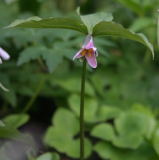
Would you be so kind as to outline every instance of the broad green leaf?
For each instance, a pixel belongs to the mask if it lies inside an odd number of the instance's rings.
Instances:
[[[141,6],[141,1],[140,4],[138,0],[137,1],[135,0],[115,0],[120,3],[127,8],[128,8],[139,15],[142,15],[144,11],[142,7]]]
[[[97,113],[97,117],[98,121],[104,121],[116,118],[121,112],[121,108],[120,110],[119,107],[109,106],[104,105],[100,106]]]
[[[76,11],[77,11],[78,14],[83,22],[87,27],[89,34],[91,34],[94,26],[100,22],[103,21],[112,21],[113,19],[113,17],[111,13],[97,12],[99,13],[92,14],[81,16],[80,13],[80,7],[78,7]]]
[[[150,106],[146,106],[142,104],[138,103],[134,103],[136,104],[133,104],[131,110],[137,112],[138,112],[145,115],[149,117],[155,117],[155,113],[156,114],[152,109]]]
[[[72,141],[71,142],[68,146],[67,149],[67,154],[69,157],[78,158],[80,157],[80,139],[77,139]],[[92,145],[90,141],[91,140],[89,140],[85,138],[84,141],[84,146],[85,144],[84,150],[85,156],[84,154],[85,158],[87,158],[91,155],[92,149]]]
[[[98,108],[98,103],[96,99],[92,98],[85,97],[85,99],[84,114],[85,114],[84,119],[86,122],[90,122],[90,123],[98,121],[97,120],[96,115]],[[80,97],[81,96],[77,95],[73,94],[75,95],[70,96],[68,100],[70,108],[71,108],[79,118],[80,115]]]
[[[56,148],[56,150],[60,151],[58,152],[66,153],[66,150],[69,144],[71,143],[72,139],[70,135],[71,134],[67,132],[70,132],[66,130],[62,130],[62,126],[57,127],[59,128],[51,127],[48,128],[44,137],[44,142],[51,147]],[[63,126],[65,124],[64,122]],[[67,125],[66,126],[67,128]]]
[[[134,32],[138,32],[150,26],[156,25],[155,24],[152,18],[142,17],[139,18],[135,19],[135,22],[134,20],[132,24],[129,28],[130,30]]]
[[[102,123],[100,124],[95,126],[91,132],[91,135],[95,137],[99,138],[103,140],[110,141],[114,139],[115,137],[115,132],[113,127],[112,126],[112,125],[106,123]]]
[[[27,136],[26,136],[21,133],[16,129],[14,127],[6,126],[1,127],[0,125],[0,138],[6,138],[18,141],[26,144],[32,147],[36,150],[37,150],[37,149],[32,138],[33,137]]]
[[[156,160],[158,159],[152,159],[153,158],[151,157],[156,157],[156,155],[153,149],[150,145],[150,144],[144,142],[138,149],[122,149],[115,147],[110,143],[103,141],[101,141],[96,144],[95,143],[94,149],[99,155],[102,159],[107,160],[105,159],[116,160],[151,160],[149,159]]]
[[[48,67],[50,73],[52,73],[59,64],[62,63],[62,55],[57,53],[57,52],[51,49],[47,49],[45,53],[43,53],[43,56],[42,54],[44,60],[45,60]]]
[[[79,77],[80,78],[76,77],[70,77],[72,78],[62,79],[54,80],[54,82],[55,84],[60,86],[65,89],[69,91],[69,92],[80,93],[81,89],[81,78]],[[86,94],[90,96],[94,96],[95,94],[95,93],[91,85],[87,80],[85,83],[85,91],[86,89],[85,94]]]
[[[4,92],[4,94],[3,94],[6,100],[14,107],[16,106],[17,100],[16,94],[14,89],[10,87],[10,91],[8,92]]]
[[[143,141],[143,137],[140,135],[134,134],[136,135],[128,134],[127,135],[123,135],[119,136],[114,139],[113,140],[113,145],[120,148],[125,148],[136,149],[141,145]]]
[[[135,112],[129,112],[131,111],[123,113],[115,119],[115,127],[119,134],[120,135],[142,135],[146,134],[147,130],[147,117],[139,113]]]
[[[127,29],[123,28],[120,24],[113,22],[107,22],[103,21],[99,23],[93,28],[93,37],[102,36],[116,36],[129,39],[139,42],[143,44],[149,48],[151,50],[153,58],[154,58],[154,52],[152,44],[148,42],[148,39],[142,34],[141,33],[137,34],[136,34],[132,32]]]
[[[64,109],[60,108],[62,109],[58,109],[54,115],[52,120],[52,124],[57,128],[62,131],[65,132],[69,133],[70,136],[73,136],[78,133],[79,129],[79,122],[75,115],[75,114],[68,110]]]
[[[38,160],[60,160],[60,156],[56,153],[55,153],[47,152],[49,153],[45,153],[40,156],[37,158],[35,159]]]
[[[0,127],[5,127],[5,125],[0,119]]]
[[[52,28],[69,29],[73,30],[83,33],[85,35],[87,35],[87,29],[85,25],[79,23],[76,19],[68,18],[54,18],[42,19],[38,17],[31,17],[26,20],[16,20],[12,22],[9,26],[5,27],[6,28],[18,27],[29,28]]]
[[[32,46],[27,48],[21,52],[19,57],[18,60],[17,65],[19,66],[25,63],[30,61],[31,60],[35,60],[39,58],[43,53],[44,51],[47,55],[47,49],[43,46]]]
[[[73,113],[65,109],[58,109],[53,118],[53,122],[52,122],[54,126],[49,127],[44,138],[45,143],[52,147],[56,149],[60,152],[64,153],[73,158],[79,158],[79,150],[80,152],[79,145],[79,139],[74,139],[74,135],[75,137],[79,131],[79,122],[76,117]],[[91,142],[87,139],[85,139],[85,157],[87,158],[91,153]]]
[[[153,136],[155,130],[157,125],[157,121],[153,118],[151,118],[149,117],[147,121],[148,123],[148,125],[146,135],[145,135],[148,140],[152,140]]]
[[[113,160],[111,159],[113,154],[114,154],[115,150],[115,147],[109,143],[104,141],[102,141],[98,142],[96,145],[95,143],[94,149],[99,155],[102,159],[110,159]]]
[[[29,115],[25,114],[11,114],[7,116],[8,117],[3,118],[3,122],[10,126],[15,127],[13,128],[17,128],[21,126],[27,122],[28,122],[29,118]]]
[[[153,142],[153,146],[155,150],[159,157],[159,129],[158,127],[154,133],[152,141]]]

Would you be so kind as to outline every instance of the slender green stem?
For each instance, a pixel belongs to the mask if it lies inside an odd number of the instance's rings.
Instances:
[[[22,111],[22,113],[26,113],[31,107],[36,99],[39,93],[40,92],[42,87],[44,83],[46,78],[46,74],[43,74],[39,84],[38,85],[34,94],[30,100],[26,105]]]
[[[86,59],[84,59],[83,64],[82,76],[81,87],[81,95],[80,110],[80,160],[84,160],[84,98],[85,86],[85,82],[86,66]]]

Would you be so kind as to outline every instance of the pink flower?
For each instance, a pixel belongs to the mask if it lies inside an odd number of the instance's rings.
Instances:
[[[85,39],[82,47],[76,54],[73,58],[73,60],[76,58],[80,58],[85,56],[86,60],[87,58],[88,63],[92,68],[96,68],[97,66],[97,62],[96,58],[98,55],[97,49],[94,45],[93,38],[91,35],[87,35]]]
[[[8,53],[0,47],[0,57],[1,57],[5,60],[8,60],[10,57]],[[0,58],[0,64],[2,64],[2,59]]]

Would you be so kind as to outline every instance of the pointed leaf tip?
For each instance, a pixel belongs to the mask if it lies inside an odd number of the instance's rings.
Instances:
[[[150,43],[149,42],[145,35],[141,34],[143,33],[136,34],[133,32],[129,30],[124,28],[123,26],[119,24],[114,22],[109,22],[103,21],[99,23],[93,28],[93,37],[102,36],[116,36],[129,39],[132,40],[137,41],[143,44],[149,48],[151,50],[153,59],[154,59],[154,52],[153,45]]]

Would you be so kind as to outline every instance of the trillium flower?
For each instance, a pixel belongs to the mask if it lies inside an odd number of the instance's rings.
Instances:
[[[8,60],[10,57],[8,53],[0,47],[0,57],[1,57],[5,60]],[[0,58],[0,64],[2,64],[2,59]]]
[[[93,38],[91,35],[87,35],[85,39],[81,49],[76,54],[73,58],[73,60],[76,58],[80,58],[85,56],[86,60],[87,58],[88,63],[92,68],[96,68],[97,66],[97,62],[96,58],[98,55],[97,49],[94,45]]]

